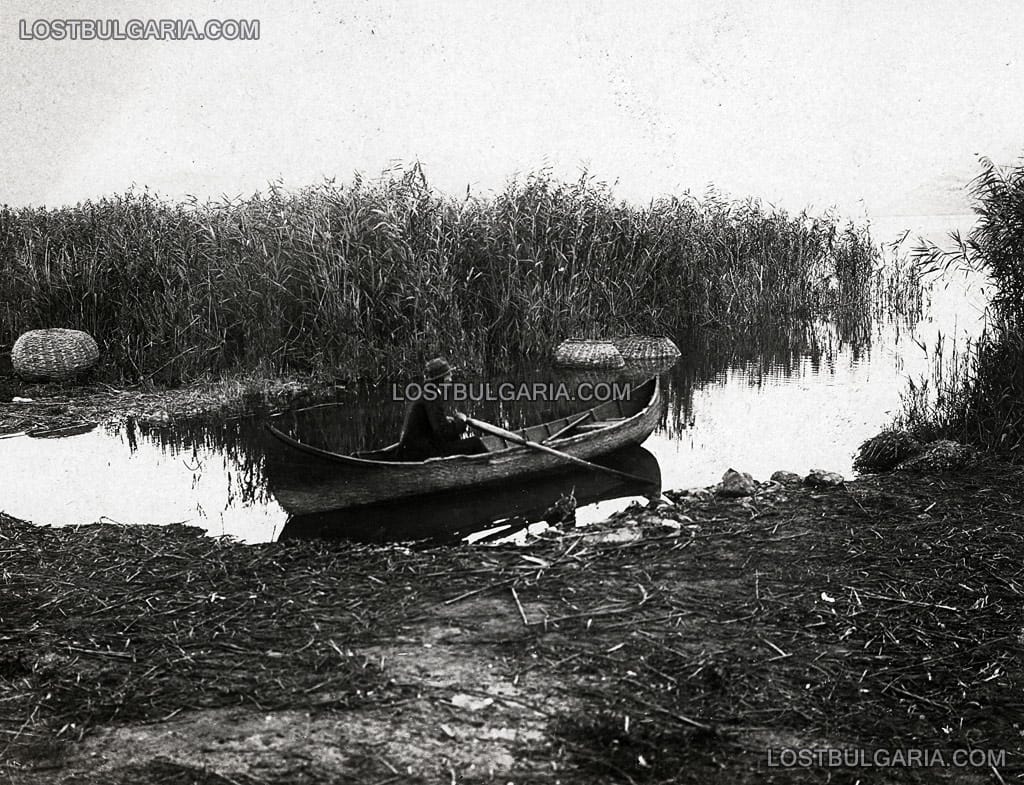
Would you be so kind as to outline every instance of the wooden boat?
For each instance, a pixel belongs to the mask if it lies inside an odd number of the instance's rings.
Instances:
[[[601,465],[633,474],[646,482],[633,482],[603,473],[570,467],[568,471],[488,486],[355,506],[325,512],[290,516],[278,538],[282,541],[315,538],[377,543],[427,540],[434,543],[457,542],[475,533],[494,530],[494,536],[507,536],[536,523],[550,520],[556,506],[570,493],[578,508],[612,499],[658,496],[661,488],[661,474],[657,458],[643,447],[631,446],[594,459]]]
[[[286,449],[270,449],[266,452],[269,487],[282,507],[293,515],[316,513],[363,504],[506,482],[510,480],[566,470],[573,465],[562,459],[490,434],[480,437],[486,451],[477,454],[440,457],[419,461],[398,460],[397,444],[375,451],[345,455],[303,443],[278,429],[273,418],[266,428]],[[513,432],[523,437],[578,458],[587,459],[643,442],[655,428],[661,416],[661,394],[657,377],[632,388],[630,399],[608,401],[581,412]]]

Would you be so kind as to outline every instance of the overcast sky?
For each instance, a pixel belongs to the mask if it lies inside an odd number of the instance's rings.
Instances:
[[[617,2],[530,0],[363,2],[51,2],[4,0],[0,4],[0,203],[57,205],[145,185],[167,196],[246,194],[279,177],[295,188],[331,175],[347,180],[355,170],[374,176],[392,161],[422,161],[433,184],[449,192],[498,188],[510,175],[548,165],[560,176],[573,177],[584,167],[601,179],[618,182],[617,194],[638,200],[713,184],[735,196],[755,195],[790,208],[837,206],[873,214],[957,211],[965,204],[960,189],[975,171],[978,153],[1011,163],[1024,151],[1024,4],[1013,2]],[[254,42],[20,41],[18,20],[57,19],[259,18],[261,39]]]

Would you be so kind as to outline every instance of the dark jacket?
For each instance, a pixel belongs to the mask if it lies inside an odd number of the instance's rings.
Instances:
[[[465,424],[446,415],[443,400],[428,400],[421,397],[407,406],[400,444],[400,452],[407,458],[425,458],[434,456],[456,454],[462,451],[462,442],[461,437],[466,428]]]

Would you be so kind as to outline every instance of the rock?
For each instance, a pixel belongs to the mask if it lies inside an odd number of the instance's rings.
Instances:
[[[805,484],[815,487],[834,487],[844,485],[845,479],[840,474],[819,469],[812,469],[804,480]]]
[[[753,495],[758,489],[757,483],[755,482],[750,474],[738,472],[730,468],[725,472],[721,483],[716,490],[717,495],[725,497],[740,497]]]
[[[635,523],[635,528],[643,535],[663,535],[667,533],[671,533],[677,535],[682,527],[681,523],[673,518],[669,517],[662,517],[655,514],[647,513],[640,517]]]
[[[713,490],[701,487],[688,488],[690,489],[664,491],[664,495],[675,503],[680,503],[688,501],[703,501],[713,496]]]
[[[862,443],[859,448],[853,464],[857,471],[870,472],[888,471],[907,459],[921,453],[923,446],[912,434],[904,430],[887,429]]]
[[[710,498],[714,495],[714,491],[712,489],[704,487],[694,487],[687,490],[683,493],[690,498],[697,500],[706,500]]]
[[[542,517],[544,521],[551,525],[567,524],[568,525],[575,525],[576,521],[576,516],[577,502],[573,494],[563,495],[550,507],[545,511]]]
[[[921,453],[902,462],[896,467],[897,471],[932,472],[949,471],[969,467],[973,465],[978,461],[979,455],[975,448],[950,440],[938,440],[925,446]]]
[[[770,480],[785,485],[790,485],[802,483],[802,479],[800,475],[793,472],[778,470],[771,475]]]
[[[650,513],[645,513],[637,520],[637,524],[643,526],[655,528],[663,527],[665,524],[664,519],[658,515]]]
[[[585,534],[580,539],[588,545],[601,544],[617,544],[633,542],[637,541],[643,538],[642,532],[635,526],[627,526],[614,529]]]
[[[672,518],[661,518],[657,526],[651,527],[663,530],[676,531],[682,529],[682,523],[679,521]]]
[[[494,699],[465,694],[456,694],[450,700],[451,704],[457,707],[473,712],[480,711],[489,707],[494,703]]]

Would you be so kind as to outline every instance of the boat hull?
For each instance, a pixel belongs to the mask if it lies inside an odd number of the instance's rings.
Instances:
[[[434,458],[419,462],[372,460],[326,452],[304,445],[270,426],[269,431],[279,443],[267,451],[267,474],[269,488],[284,509],[294,515],[323,512],[356,505],[497,484],[511,480],[573,469],[573,465],[559,457],[521,446],[510,446],[482,454]],[[656,378],[634,389],[633,411],[624,412],[627,416],[604,427],[556,438],[546,445],[584,461],[628,446],[641,444],[655,429],[661,416],[660,386]],[[519,431],[529,438],[540,438],[539,428],[556,428],[556,422]]]
[[[326,512],[289,516],[278,540],[319,538],[378,543],[424,540],[440,543],[454,542],[474,533],[505,526],[501,536],[544,520],[554,506],[570,494],[578,507],[610,499],[659,495],[661,486],[660,468],[655,456],[642,447],[632,446],[597,458],[603,465],[635,475],[639,481],[629,481],[612,475],[571,467],[567,472],[517,480],[476,488],[347,507]]]

